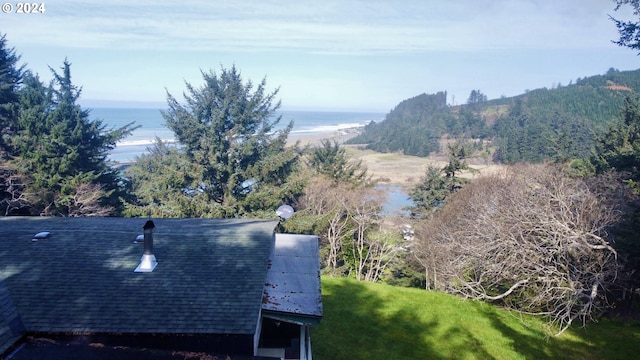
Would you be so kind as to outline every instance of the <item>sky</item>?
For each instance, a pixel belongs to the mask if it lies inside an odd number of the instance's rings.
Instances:
[[[202,73],[236,66],[244,79],[257,83],[264,78],[270,91],[277,90],[283,109],[388,112],[403,100],[425,93],[447,91],[449,104],[464,104],[472,90],[479,90],[490,99],[521,94],[527,90],[568,84],[582,77],[603,74],[610,68],[633,70],[640,69],[640,59],[635,51],[612,44],[619,34],[609,16],[633,19],[630,9],[614,11],[615,3],[609,0],[293,0],[224,1],[212,0],[45,0],[43,13],[18,14],[16,1],[7,0],[12,6],[0,15],[0,31],[28,67],[46,81],[52,78],[50,68],[59,69],[66,58],[71,64],[72,81],[82,88],[82,102],[91,106],[144,106],[165,107],[167,92],[181,100],[186,81],[196,87],[203,86]]]

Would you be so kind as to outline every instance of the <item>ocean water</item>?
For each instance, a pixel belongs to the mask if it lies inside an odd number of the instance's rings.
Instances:
[[[157,137],[165,141],[175,141],[173,132],[165,126],[165,121],[161,114],[160,109],[136,108],[91,108],[90,113],[90,119],[100,119],[109,128],[117,128],[132,122],[140,126],[133,134],[117,144],[116,148],[110,153],[110,159],[119,162],[129,162],[135,160],[135,157],[144,153]],[[276,129],[281,129],[287,126],[291,120],[294,124],[291,134],[331,133],[343,129],[363,126],[372,121],[381,121],[386,114],[366,112],[328,112],[306,111],[280,111],[281,119]]]

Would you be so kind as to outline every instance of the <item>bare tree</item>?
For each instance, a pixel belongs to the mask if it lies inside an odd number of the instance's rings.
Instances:
[[[425,222],[418,226],[419,236],[422,235],[422,238],[419,238],[418,241],[414,241],[411,251],[415,258],[424,270],[425,280],[425,290],[435,290],[439,289],[438,276],[440,269],[444,268],[444,262],[447,258],[447,247],[440,243],[436,237],[425,235],[429,233]]]
[[[377,281],[387,265],[397,252],[399,247],[393,240],[393,236],[382,230],[379,220],[379,214],[381,210],[384,196],[380,191],[370,188],[366,189],[362,188],[350,196],[351,204],[345,203],[350,219],[353,224],[353,233],[351,241],[351,250],[354,263],[355,279],[373,282]]]
[[[389,264],[395,259],[397,254],[400,249],[397,242],[398,235],[395,233],[381,228],[375,231],[371,231],[368,236],[368,243],[367,254],[369,259],[364,276],[364,281],[376,282],[379,280]]]
[[[399,248],[392,234],[381,229],[379,221],[379,213],[382,207],[384,193],[370,187],[356,187],[348,183],[338,183],[319,177],[306,186],[305,194],[297,205],[316,223],[315,229],[319,235],[324,249],[322,261],[330,272],[353,272],[358,280],[374,282],[378,280]]]
[[[329,245],[327,260],[327,265],[335,271],[338,267],[338,261],[342,251],[342,246],[344,239],[348,236],[350,223],[346,210],[341,204],[336,203],[329,215],[328,225],[325,233],[326,239]]]
[[[16,213],[29,213],[30,205],[26,197],[24,191],[26,187],[17,171],[4,166],[0,166],[0,209],[2,209],[5,216],[6,216]]]
[[[513,167],[499,175],[478,179],[454,195],[441,211],[437,212],[429,222],[417,230],[417,236],[424,249],[437,248],[441,283],[447,291],[471,298],[497,302],[519,311],[546,316],[560,334],[578,319],[584,322],[601,313],[608,305],[606,295],[617,277],[619,266],[616,252],[607,240],[607,229],[616,219],[613,209],[605,204],[582,180],[569,177],[556,167],[540,165]],[[424,263],[434,262],[436,254],[422,258]]]
[[[366,197],[361,197],[360,199],[356,199],[352,205],[349,205],[349,217],[354,221],[353,237],[351,243],[352,255],[354,259],[355,275],[357,280],[365,280],[366,268],[370,261],[369,245],[367,240],[369,231],[375,222],[375,218],[378,212],[377,203]]]
[[[105,195],[104,185],[91,183],[81,183],[76,186],[74,197],[73,195],[69,210],[69,216],[79,217],[80,216],[108,216],[113,214],[115,209],[111,206],[106,206],[101,204],[101,201]]]
[[[300,208],[316,223],[316,230],[320,238],[322,244],[327,249],[323,262],[331,271],[335,271],[341,266],[340,261],[342,254],[343,241],[350,233],[350,224],[349,217],[345,208],[344,197],[352,192],[343,185],[336,184],[321,177],[310,182],[305,189],[305,193],[296,206]]]

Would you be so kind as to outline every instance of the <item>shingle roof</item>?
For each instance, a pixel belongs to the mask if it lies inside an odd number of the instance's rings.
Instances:
[[[24,328],[8,291],[8,290],[0,280],[0,354],[1,354],[10,348],[24,333]]]
[[[143,252],[143,245],[132,242],[141,233],[146,219],[114,218],[0,218],[0,281],[7,286],[27,332],[151,333],[190,334],[254,334],[258,322],[265,278],[273,237],[274,221],[201,219],[154,219],[154,253],[159,264],[152,273],[133,273]],[[50,238],[33,242],[33,235],[41,231],[50,231]]]

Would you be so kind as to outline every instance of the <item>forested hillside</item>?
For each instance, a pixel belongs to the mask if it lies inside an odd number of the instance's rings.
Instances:
[[[431,95],[424,94],[403,101],[387,115],[383,122],[369,124],[360,135],[350,140],[351,144],[366,144],[370,149],[382,152],[401,152],[412,155],[425,156],[441,150],[439,140],[443,136],[493,140],[494,160],[503,163],[538,162],[548,159],[585,158],[591,152],[595,136],[604,132],[608,126],[620,118],[625,98],[640,89],[640,70],[624,71],[610,69],[606,74],[582,78],[568,85],[533,90],[514,97],[489,100],[478,90],[472,91],[466,104],[458,106],[446,105],[446,91]]]
[[[356,141],[360,143],[367,143],[371,149],[381,152],[388,152],[403,151],[420,156],[426,156],[439,149],[439,139],[445,128],[445,124],[451,121],[454,116],[446,104],[446,92],[440,92],[432,95],[422,94],[402,102],[386,116],[385,121],[378,123],[373,122],[366,126],[364,132],[358,136]]]

